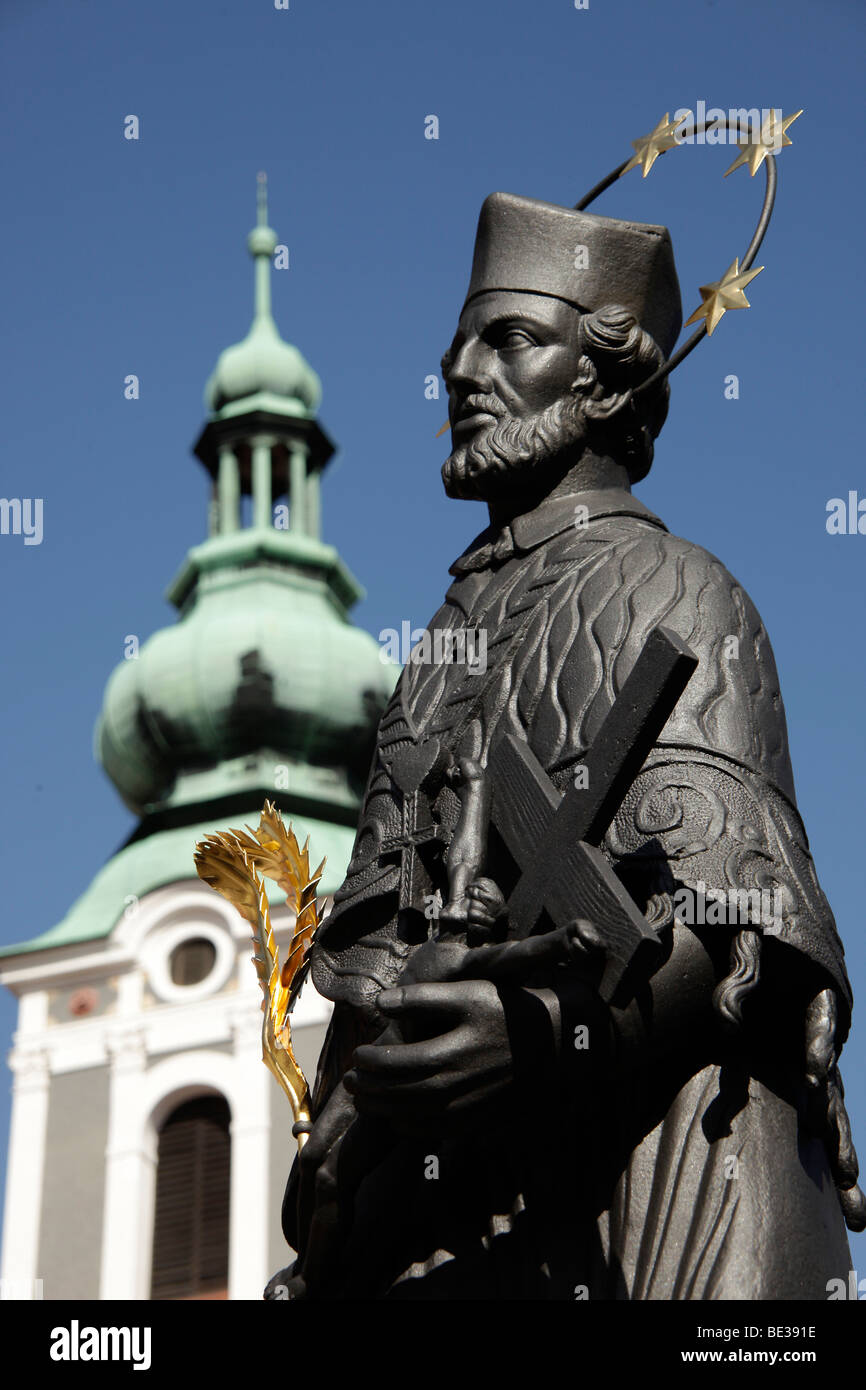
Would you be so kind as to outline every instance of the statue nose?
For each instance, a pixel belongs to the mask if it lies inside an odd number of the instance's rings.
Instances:
[[[454,391],[462,398],[475,394],[494,394],[493,381],[483,362],[484,349],[482,343],[466,341],[452,361],[447,378],[447,385],[449,392]]]

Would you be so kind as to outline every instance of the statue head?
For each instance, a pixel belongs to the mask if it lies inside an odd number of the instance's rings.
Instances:
[[[649,471],[654,441],[665,419],[669,393],[666,379],[634,397],[633,391],[656,371],[674,346],[681,322],[679,293],[667,229],[603,218],[505,194],[493,194],[485,201],[480,218],[471,283],[455,337],[441,364],[449,396],[453,449],[442,470],[448,495],[496,502],[522,496],[543,496],[587,453],[609,462],[617,477],[635,483]]]

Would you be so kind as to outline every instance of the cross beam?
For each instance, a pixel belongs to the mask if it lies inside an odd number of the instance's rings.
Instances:
[[[441,827],[431,822],[425,825],[418,826],[418,809],[419,791],[403,792],[402,817],[402,831],[400,835],[389,837],[384,840],[380,852],[382,858],[396,858],[400,868],[400,886],[399,907],[404,908],[414,905],[414,886],[415,852],[420,846],[433,840],[441,838]]]
[[[531,934],[544,910],[556,926],[565,926],[582,916],[594,922],[605,942],[607,963],[600,988],[603,998],[611,1000],[635,954],[658,939],[598,847],[630,786],[648,756],[697,665],[697,658],[677,635],[659,625],[651,633],[584,760],[586,786],[559,793],[526,743],[507,734],[491,751],[492,802],[491,819],[521,873],[507,905],[511,930],[518,940]]]

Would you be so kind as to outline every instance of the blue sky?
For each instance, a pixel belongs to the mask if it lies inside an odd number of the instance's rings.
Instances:
[[[16,941],[52,926],[134,825],[92,755],[92,731],[106,680],[131,632],[144,638],[174,618],[162,592],[207,524],[204,472],[188,451],[204,420],[203,387],[220,350],[246,333],[252,309],[252,271],[244,240],[254,220],[256,170],[268,170],[271,222],[290,249],[291,270],[274,274],[274,316],[323,379],[322,423],[341,448],[323,486],[324,532],[368,589],[355,618],[370,630],[424,623],[439,604],[449,563],[485,521],[478,506],[448,502],[440,488],[445,403],[424,399],[424,381],[450,340],[465,290],[479,204],[494,188],[571,204],[630,152],[629,141],[681,106],[805,108],[779,161],[780,194],[746,312],[732,313],[673,377],[671,413],[640,495],[670,526],[721,557],[757,602],[774,645],[786,705],[798,796],[821,880],[841,927],[861,1011],[842,1061],[855,1132],[866,1155],[865,972],[860,870],[863,828],[866,535],[827,535],[827,500],[866,490],[862,458],[863,186],[854,140],[861,124],[865,13],[855,0],[701,0],[682,6],[598,0],[579,12],[571,0],[440,0],[435,6],[295,0],[282,12],[269,0],[153,0],[146,5],[5,0],[0,17],[5,213],[0,231],[6,349],[3,367],[3,496],[44,499],[43,544],[0,535],[3,671],[0,693],[2,942]],[[687,315],[750,239],[764,184],[742,169],[722,180],[732,154],[705,146],[666,154],[646,180],[631,172],[594,209],[671,227]],[[14,1002],[0,999],[0,1036],[12,1037]],[[0,1153],[4,1154],[9,1095],[0,1087]],[[140,400],[123,399],[126,374],[140,376]],[[140,117],[140,140],[122,138],[127,114]],[[724,399],[727,374],[739,376],[740,399]],[[439,116],[439,140],[423,138],[427,115]],[[851,1247],[866,1267],[866,1238]]]

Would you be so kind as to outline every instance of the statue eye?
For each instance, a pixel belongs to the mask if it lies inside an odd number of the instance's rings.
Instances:
[[[514,327],[510,327],[501,332],[498,342],[498,348],[508,351],[536,345],[536,341],[527,331]]]

